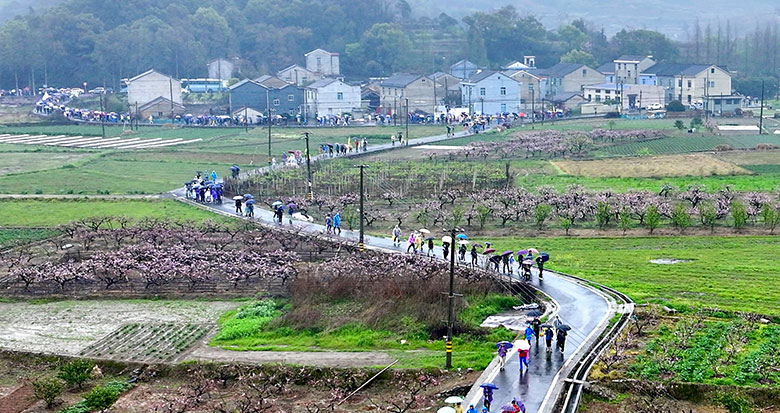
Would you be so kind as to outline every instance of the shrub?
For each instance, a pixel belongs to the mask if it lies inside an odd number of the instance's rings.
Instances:
[[[651,205],[647,208],[644,222],[651,235],[655,229],[660,225],[661,216],[658,209],[655,205]]]
[[[565,230],[565,234],[569,236],[569,231],[572,226],[572,222],[571,218],[565,217],[560,217],[559,219],[559,223],[561,227]]]
[[[675,100],[670,102],[667,106],[667,110],[670,112],[683,112],[685,111],[685,107],[679,100]]]
[[[64,386],[61,380],[53,377],[41,377],[32,382],[32,384],[34,391],[34,396],[38,399],[43,400],[48,408],[52,407],[57,399],[63,393]]]
[[[761,216],[765,226],[770,229],[770,232],[773,233],[775,229],[780,223],[780,213],[777,209],[773,208],[769,205],[765,204],[761,211]]]
[[[684,130],[686,127],[683,121],[681,120],[676,120],[674,123],[674,127],[678,129],[679,130]]]
[[[732,151],[735,149],[732,145],[726,144],[719,144],[714,147],[714,150],[719,152],[728,151]]]
[[[537,228],[541,230],[544,226],[545,222],[549,216],[552,210],[551,206],[547,204],[540,203],[536,207],[534,212]]]
[[[776,149],[779,147],[777,145],[766,143],[761,143],[757,145],[756,145],[755,149],[758,150],[771,150]]]
[[[748,220],[748,214],[745,206],[742,202],[734,201],[731,206],[731,212],[733,220],[733,224],[735,229],[739,229],[743,228],[746,224]]]
[[[691,121],[690,124],[691,129],[699,127],[704,124],[703,123],[702,119],[699,117],[694,117]]]
[[[632,225],[630,211],[627,209],[625,209],[620,212],[619,217],[619,225],[624,234],[631,228],[631,223]]]
[[[730,393],[721,393],[716,396],[715,400],[719,403],[723,405],[729,413],[749,413],[753,411],[750,407],[751,403],[743,397],[736,394]]]
[[[703,226],[711,228],[710,229],[712,233],[718,217],[714,207],[710,205],[701,205],[699,212],[699,217],[701,222]]]
[[[117,389],[106,386],[100,386],[92,389],[85,397],[86,404],[89,408],[103,412],[109,408],[118,400],[120,393]]]
[[[690,215],[687,210],[686,206],[682,204],[677,204],[672,212],[671,219],[673,225],[680,230],[681,234],[686,229],[691,226],[692,220]]]
[[[610,205],[606,202],[601,201],[603,202],[599,202],[597,206],[596,219],[598,227],[602,230],[608,225],[610,220],[612,216],[612,209]]]
[[[60,372],[58,377],[65,381],[70,386],[76,385],[81,390],[82,385],[89,377],[94,366],[93,361],[79,359],[77,360],[73,360],[60,367]]]

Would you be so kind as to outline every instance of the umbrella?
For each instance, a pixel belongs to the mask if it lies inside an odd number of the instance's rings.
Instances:
[[[536,310],[533,310],[527,313],[527,315],[531,317],[539,317],[543,315],[544,314],[540,311]]]
[[[480,385],[479,387],[493,389],[493,390],[497,390],[499,388],[495,384],[488,382]]]
[[[463,403],[464,401],[464,399],[458,396],[450,396],[444,400],[444,403],[451,404]]]
[[[545,252],[541,252],[540,254],[540,258],[541,256],[543,262],[549,261],[550,256],[549,255],[549,254]]]
[[[529,259],[527,259],[523,261],[522,264],[527,265],[533,265],[534,261]]]
[[[519,407],[521,412],[524,413],[525,413],[526,409],[524,404],[520,399],[514,398],[513,399],[513,400],[518,407]]]
[[[283,202],[279,200],[278,200],[272,203],[273,208],[274,207],[277,207],[283,205]]]
[[[421,233],[425,234],[429,234],[431,232],[427,229],[419,229],[418,231]]]
[[[529,248],[528,251],[534,254],[539,254],[539,251],[537,249],[533,248]]]
[[[476,243],[472,246],[480,248],[484,246],[480,243]]]
[[[292,203],[287,204],[288,208],[296,209],[298,206],[294,203],[290,202]]]
[[[498,348],[503,344],[507,349],[509,349],[513,347],[513,344],[510,342],[506,341],[502,341],[496,344],[497,349]]]
[[[564,331],[568,331],[572,329],[569,325],[565,324],[559,324],[557,328]]]
[[[246,198],[253,198],[253,195],[251,194],[244,194],[243,197]]]
[[[550,324],[546,323],[540,325],[541,328],[552,328],[554,327]]]
[[[433,240],[436,238],[432,237],[428,236],[430,237],[426,237],[424,240],[426,241]]]
[[[515,410],[515,408],[510,404],[505,404],[507,405],[503,405],[501,408],[502,411],[514,412]]]
[[[527,254],[528,252],[528,250],[520,250],[516,252],[518,256],[523,256]]]
[[[256,202],[256,200],[252,199],[250,199],[245,202],[246,205],[254,205]]]
[[[510,255],[514,252],[510,250],[507,250],[502,253],[502,256]]]
[[[468,245],[469,243],[470,242],[466,240],[462,240],[457,243],[460,245]]]
[[[485,255],[495,252],[495,249],[491,248],[488,248],[483,251],[483,255]]]
[[[236,200],[241,200],[244,198],[241,196],[235,196],[231,199]]]
[[[465,240],[469,238],[466,234],[462,233],[456,235],[456,238],[463,240]]]
[[[437,413],[456,413],[456,411],[454,408],[447,406],[446,406],[437,410]]]
[[[530,345],[527,340],[521,340],[518,345],[518,349],[521,350],[526,350],[530,349]]]
[[[449,236],[445,236],[443,237],[442,238],[442,242],[450,243],[452,242],[452,238]]]

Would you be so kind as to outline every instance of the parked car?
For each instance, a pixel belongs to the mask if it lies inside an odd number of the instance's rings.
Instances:
[[[664,108],[663,104],[659,103],[653,103],[649,105],[648,104],[647,110],[660,110],[664,109]]]

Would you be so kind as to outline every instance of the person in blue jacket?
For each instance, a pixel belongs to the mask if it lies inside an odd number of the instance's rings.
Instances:
[[[337,235],[341,235],[341,220],[340,213],[337,212],[333,217],[333,221],[334,231]]]
[[[527,340],[529,345],[531,345],[531,341],[532,339],[535,335],[535,333],[531,325],[532,324],[527,324],[525,331],[526,340]]]

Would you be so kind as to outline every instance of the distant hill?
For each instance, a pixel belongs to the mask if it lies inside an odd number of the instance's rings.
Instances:
[[[672,0],[651,1],[645,0],[548,0],[544,1],[526,0],[494,0],[490,1],[458,0],[407,0],[417,15],[432,17],[444,12],[458,19],[473,12],[494,10],[507,5],[512,5],[522,14],[533,14],[549,28],[555,28],[561,24],[581,17],[598,27],[603,27],[609,36],[622,29],[648,29],[662,32],[677,40],[686,40],[686,30],[692,31],[697,18],[704,27],[709,20],[713,25],[713,31],[719,18],[725,26],[725,20],[730,20],[740,33],[754,29],[756,24],[771,21],[780,21],[780,4],[775,0],[744,0],[737,2],[730,0],[688,0],[684,1]]]
[[[0,0],[0,23],[17,15],[29,13],[30,9],[37,10],[55,5],[65,0]]]

